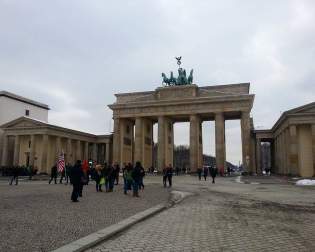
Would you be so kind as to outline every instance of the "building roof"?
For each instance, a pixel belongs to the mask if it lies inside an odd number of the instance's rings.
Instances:
[[[32,123],[28,125],[20,128],[35,127],[45,127],[63,132],[87,137],[96,138],[94,139],[103,138],[111,138],[113,134],[103,135],[97,135],[80,131],[62,127],[44,122],[43,121],[28,117],[23,116],[16,119],[6,123],[0,126],[3,130],[8,129],[22,122],[25,122]],[[19,128],[14,128],[17,129]]]
[[[11,93],[7,91],[0,91],[0,97],[3,96],[12,99],[29,104],[35,106],[48,110],[49,110],[49,106],[45,104],[29,99],[15,94]]]

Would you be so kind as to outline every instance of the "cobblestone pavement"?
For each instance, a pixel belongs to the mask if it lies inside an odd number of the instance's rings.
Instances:
[[[70,194],[72,190],[72,186],[68,186],[57,184],[48,185],[48,181],[21,181],[18,186],[9,186],[8,181],[2,180],[0,184],[0,251],[8,252],[13,251],[50,251],[70,242],[109,226],[135,214],[158,204],[167,201],[169,196],[168,190],[164,190],[161,186],[153,183],[145,187],[144,192],[140,192],[140,198],[135,198],[123,194],[121,185],[115,188],[115,192],[111,193],[96,193],[94,182],[88,186],[84,186],[83,196],[78,204],[70,202]]]
[[[108,241],[87,251],[95,251],[99,252],[110,251],[222,251],[315,251],[315,242],[314,238],[315,230],[315,188],[301,188],[291,185],[252,185],[235,183],[231,178],[218,179],[215,185],[203,181],[199,182],[193,177],[174,178],[175,189],[197,192],[197,196],[192,196],[181,203],[137,225]]]

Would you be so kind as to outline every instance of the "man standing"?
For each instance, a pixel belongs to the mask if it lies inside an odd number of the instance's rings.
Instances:
[[[212,178],[212,182],[214,185],[215,181],[215,178],[217,174],[217,168],[211,166],[210,169],[210,174]]]
[[[51,177],[49,181],[49,183],[50,185],[53,179],[54,179],[56,185],[57,183],[57,168],[56,163],[51,169]]]
[[[78,199],[80,191],[80,187],[82,183],[83,171],[82,172],[81,161],[79,160],[78,159],[76,163],[71,170],[70,179],[71,184],[72,182],[73,188],[72,194],[71,196],[71,200],[74,202],[78,202]]]

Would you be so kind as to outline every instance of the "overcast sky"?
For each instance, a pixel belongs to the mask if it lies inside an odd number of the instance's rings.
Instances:
[[[46,0],[0,0],[0,90],[6,90],[50,105],[49,119],[50,123],[98,134],[110,133],[112,127],[111,120],[112,114],[106,105],[114,102],[114,94],[120,92],[145,91],[153,90],[161,85],[161,72],[176,71],[177,67],[174,56],[183,56],[183,68],[194,69],[194,82],[201,86],[247,82],[251,82],[251,93],[256,94],[252,115],[257,128],[270,128],[284,110],[315,101],[315,1],[296,0],[258,1],[253,0],[187,1],[153,0],[114,1]],[[240,132],[239,120],[227,123],[227,159],[235,163],[241,159]],[[204,152],[214,154],[214,123],[204,123]],[[177,124],[175,128],[175,144],[188,144],[188,125]]]

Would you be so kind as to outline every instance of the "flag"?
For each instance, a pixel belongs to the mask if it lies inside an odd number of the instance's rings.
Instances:
[[[58,172],[61,172],[59,173],[63,172],[64,168],[65,170],[65,164],[64,155],[62,152],[58,159],[58,164],[57,169],[58,167]]]

